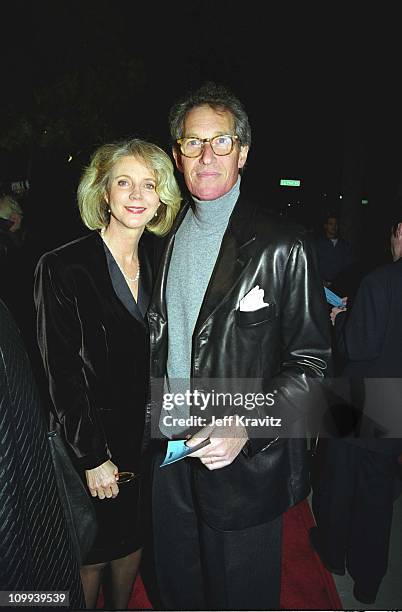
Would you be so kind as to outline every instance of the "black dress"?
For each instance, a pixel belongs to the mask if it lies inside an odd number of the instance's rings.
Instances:
[[[63,434],[79,472],[85,479],[85,470],[93,468],[110,458],[121,471],[141,472],[141,455],[149,374],[149,353],[148,330],[144,317],[151,289],[150,248],[147,235],[141,238],[139,253],[141,264],[138,304],[134,299],[113,257],[96,232],[42,255],[35,272],[35,301],[38,314],[38,340],[49,381],[50,394],[55,409],[52,414],[53,423]],[[114,499],[93,499],[98,521],[98,537],[85,563],[89,564],[108,561],[125,556],[142,546],[143,520],[140,497],[141,477],[119,486],[119,495]]]

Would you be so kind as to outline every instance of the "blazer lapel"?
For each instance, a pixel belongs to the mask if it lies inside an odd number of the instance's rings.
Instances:
[[[141,264],[141,273],[140,275],[141,289],[138,294],[138,298],[137,305],[143,319],[145,317],[149,304],[152,291],[152,277],[151,246],[148,246],[147,240],[148,236],[142,236],[139,243],[139,256]]]
[[[226,231],[224,235],[218,256],[200,311],[195,328],[196,334],[206,321],[226,298],[238,281],[247,267],[251,259],[255,238],[254,218],[255,212],[255,206],[248,203],[240,196],[233,211]]]
[[[124,316],[128,315],[128,321],[136,320],[146,326],[144,318],[138,304],[134,303],[133,308],[130,308],[116,291],[113,284],[102,239],[98,232],[92,232],[93,242],[89,243],[88,256],[87,261],[88,267],[96,282],[96,284],[102,294],[104,299],[117,306],[120,313],[124,313]],[[151,282],[150,276],[151,272],[149,262],[145,255],[144,260],[144,271],[141,266],[142,281],[147,289]],[[127,288],[127,297],[129,300],[129,292]],[[148,303],[149,299],[147,296],[146,300]],[[141,239],[140,241],[140,251],[141,249]]]

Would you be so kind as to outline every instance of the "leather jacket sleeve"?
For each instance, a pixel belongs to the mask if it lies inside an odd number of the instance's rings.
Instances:
[[[275,399],[274,405],[268,409],[271,417],[281,419],[282,427],[278,430],[279,440],[296,432],[294,425],[298,422],[317,424],[327,405],[322,384],[324,376],[331,375],[331,359],[330,320],[324,296],[323,286],[319,276],[315,253],[306,239],[299,238],[295,242],[290,252],[285,270],[280,305],[280,329],[282,352],[278,373],[264,381],[264,393],[272,393]],[[255,438],[250,440],[247,451],[252,455],[273,443],[274,438]]]

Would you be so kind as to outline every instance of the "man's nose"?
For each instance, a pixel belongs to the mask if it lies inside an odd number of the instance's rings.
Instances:
[[[211,145],[209,142],[205,142],[203,146],[203,149],[200,158],[200,162],[204,164],[209,164],[213,161],[214,157],[214,153],[212,149]]]

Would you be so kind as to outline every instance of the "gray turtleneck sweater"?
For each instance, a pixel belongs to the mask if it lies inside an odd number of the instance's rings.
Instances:
[[[240,193],[240,177],[228,193],[215,200],[203,201],[193,198],[195,207],[189,209],[176,234],[167,280],[166,297],[168,325],[168,345],[167,374],[171,393],[182,392],[188,387],[190,377],[191,365],[192,336],[201,306],[219,251],[230,216]],[[174,416],[186,417],[189,413],[188,407],[178,407],[174,408]],[[166,432],[161,425],[161,429],[168,436],[179,431],[170,429]]]

